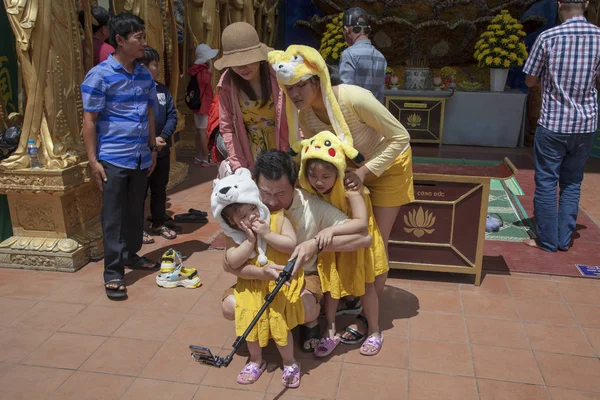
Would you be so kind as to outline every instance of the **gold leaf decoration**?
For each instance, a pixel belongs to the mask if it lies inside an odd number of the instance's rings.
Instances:
[[[408,215],[404,215],[403,219],[407,227],[404,228],[405,232],[414,234],[418,239],[426,234],[431,234],[436,230],[432,227],[435,225],[436,219],[432,212],[425,210],[421,207],[417,210],[412,210],[408,212]]]
[[[407,123],[410,127],[415,128],[421,125],[422,119],[420,116],[415,113],[412,114],[407,117]]]

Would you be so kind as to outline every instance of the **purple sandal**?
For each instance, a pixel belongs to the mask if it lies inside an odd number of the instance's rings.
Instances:
[[[314,351],[314,356],[318,358],[322,358],[326,357],[332,353],[335,349],[341,342],[341,337],[337,335],[332,338],[330,337],[326,338],[322,338],[317,346]]]
[[[237,378],[237,383],[244,385],[251,384],[255,383],[260,377],[265,370],[267,365],[266,361],[263,360],[260,366],[253,362],[248,362],[244,367],[239,374]],[[241,375],[247,375],[250,377],[244,377]]]
[[[282,381],[282,385],[287,388],[297,388],[300,386],[301,372],[301,365],[297,362],[290,366],[284,366],[283,370]]]
[[[362,345],[360,350],[360,354],[367,356],[373,356],[378,354],[382,347],[384,339],[383,335],[380,332],[380,337],[375,336],[374,334],[370,335]]]

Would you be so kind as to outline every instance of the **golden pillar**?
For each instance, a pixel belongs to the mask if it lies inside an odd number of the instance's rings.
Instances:
[[[114,13],[129,12],[138,16],[144,20],[147,41],[148,45],[156,49],[160,56],[160,72],[158,81],[166,85],[173,96],[176,108],[178,103],[179,77],[179,53],[173,0],[164,0],[161,5],[158,0],[113,0]],[[184,181],[188,173],[188,165],[176,161],[176,151],[177,145],[174,144],[171,149],[171,156],[170,161],[171,165],[168,188],[169,189]],[[185,128],[185,119],[178,110],[178,124],[173,136]]]
[[[103,257],[100,222],[101,198],[95,184],[91,181],[87,162],[81,139],[82,107],[79,85],[84,78],[80,32],[76,12],[72,0],[4,0],[5,9],[16,40],[16,48],[26,100],[24,111],[22,132],[19,145],[13,155],[0,163],[0,193],[7,194],[14,235],[0,244],[0,267],[73,271],[79,269],[91,259]],[[42,168],[31,170],[27,147],[28,139],[36,143]]]

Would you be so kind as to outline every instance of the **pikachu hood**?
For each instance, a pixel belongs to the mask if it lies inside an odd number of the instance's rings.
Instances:
[[[306,167],[307,161],[311,159],[319,159],[327,162],[333,165],[337,171],[337,179],[329,195],[331,203],[338,208],[347,213],[348,209],[345,193],[343,179],[346,167],[346,157],[358,164],[364,162],[364,157],[353,147],[341,141],[339,137],[329,131],[322,131],[313,137],[294,144],[289,152],[294,155],[301,154],[301,162],[299,174],[299,182],[302,189],[314,194],[318,193],[312,187],[308,179]]]
[[[351,134],[331,86],[329,73],[325,61],[317,50],[311,47],[299,45],[291,45],[285,51],[271,51],[268,55],[268,61],[275,70],[279,84],[286,96],[286,113],[289,129],[289,144],[295,143],[300,140],[298,120],[298,109],[289,97],[286,87],[309,79],[315,75],[319,77],[323,99],[331,123],[336,135],[344,142],[353,145]]]

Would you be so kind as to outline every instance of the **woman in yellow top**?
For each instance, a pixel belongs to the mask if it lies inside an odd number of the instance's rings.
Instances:
[[[310,138],[324,130],[333,131],[339,138],[346,139],[365,157],[366,162],[357,168],[346,173],[344,181],[347,189],[358,189],[364,185],[369,189],[375,218],[381,232],[387,255],[390,234],[401,206],[414,201],[412,158],[409,133],[402,125],[368,90],[352,85],[341,84],[338,76],[331,80],[327,65],[317,50],[306,46],[292,45],[284,52],[269,52],[269,61],[277,73],[278,82],[286,95],[290,142],[294,143],[301,130],[304,138]],[[387,271],[376,271],[375,288],[380,298],[387,278]],[[365,336],[352,327],[343,336],[344,343],[356,343]]]
[[[371,247],[350,252],[330,253],[320,253],[318,263],[318,269],[322,290],[325,294],[325,314],[327,321],[327,329],[314,353],[315,357],[325,357],[332,353],[341,341],[341,336],[337,334],[335,321],[338,302],[344,296],[360,296],[369,322],[367,337],[360,350],[361,354],[369,356],[376,355],[381,349],[384,340],[378,324],[379,303],[374,284],[376,270],[387,270],[387,258],[382,238],[374,218],[371,203],[367,189],[345,190],[343,182],[346,168],[346,157],[355,161],[361,161],[362,155],[352,147],[346,145],[335,135],[328,131],[324,131],[293,146],[292,151],[301,153],[301,164],[299,174],[299,182],[302,189],[320,196],[352,218],[349,222],[324,229],[315,238],[319,248],[326,248],[334,236],[358,233],[365,231],[371,236],[373,241]]]
[[[282,211],[270,215],[267,207],[260,201],[258,188],[252,179],[250,171],[240,167],[235,173],[215,182],[211,199],[211,206],[215,219],[219,221],[226,235],[233,239],[239,246],[230,246],[226,253],[227,262],[236,270],[249,262],[259,267],[265,267],[269,264],[285,265],[296,245],[296,236],[291,222],[284,216]],[[291,329],[304,322],[304,306],[300,296],[304,285],[304,273],[300,267],[295,277],[290,280],[289,285],[283,286],[246,339],[250,355],[249,361],[238,375],[237,382],[241,384],[251,384],[257,381],[266,368],[266,362],[262,357],[262,348],[267,346],[270,339],[274,340],[282,357],[283,367],[282,383],[284,387],[295,388],[300,385],[301,365],[295,360]],[[264,303],[266,295],[274,289],[276,276],[272,280],[244,279],[239,277],[233,290],[236,303],[235,314],[236,335],[241,336],[253,320]]]

